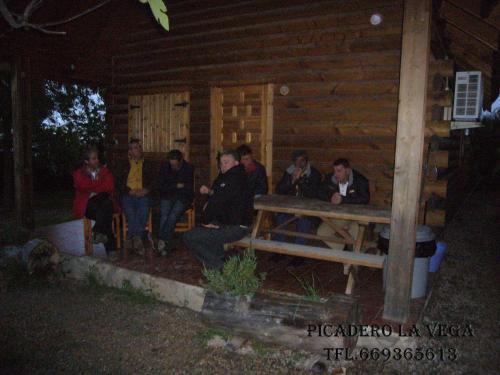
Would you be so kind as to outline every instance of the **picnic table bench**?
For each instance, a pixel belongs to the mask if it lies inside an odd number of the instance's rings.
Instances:
[[[270,252],[303,257],[347,264],[349,276],[345,293],[350,295],[354,288],[357,266],[362,266],[380,269],[384,267],[385,256],[363,253],[362,249],[365,238],[366,228],[373,223],[390,224],[390,210],[370,205],[334,205],[328,202],[312,199],[281,195],[264,195],[254,200],[254,209],[258,211],[252,234],[232,244],[236,246]],[[259,237],[262,231],[262,220],[265,212],[292,214],[292,218],[274,228],[270,228],[268,232],[291,236],[353,245],[353,252],[341,251],[323,247],[304,245],[270,240]],[[304,233],[283,229],[297,219],[306,216],[319,218],[334,230],[336,237],[329,237],[308,233]],[[356,221],[359,225],[359,231],[355,241],[346,230],[335,225],[334,220],[347,220]]]

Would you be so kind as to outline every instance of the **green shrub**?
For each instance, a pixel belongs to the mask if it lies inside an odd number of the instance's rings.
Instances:
[[[265,278],[265,274],[263,273],[256,275],[257,262],[255,253],[252,249],[248,249],[242,256],[237,255],[230,258],[225,263],[222,271],[204,269],[203,274],[207,280],[207,287],[217,293],[228,293],[234,296],[248,295],[251,296],[260,288]]]

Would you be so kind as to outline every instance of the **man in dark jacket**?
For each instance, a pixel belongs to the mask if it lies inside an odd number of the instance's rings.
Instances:
[[[265,167],[260,163],[254,159],[251,148],[248,145],[244,144],[239,146],[236,150],[240,157],[240,161],[244,168],[248,178],[249,187],[254,196],[257,197],[268,193],[268,188],[267,175]]]
[[[144,253],[144,242],[147,238],[147,233],[145,229],[149,214],[151,203],[152,195],[156,189],[155,182],[157,171],[151,162],[144,159],[141,143],[138,139],[132,138],[129,143],[128,161],[115,160],[113,164],[113,169],[116,180],[116,187],[128,225],[127,243],[126,247],[134,249],[140,253]]]
[[[221,153],[220,162],[220,173],[210,188],[204,185],[200,189],[200,193],[210,196],[204,207],[202,225],[184,234],[183,240],[187,247],[193,254],[208,269],[221,269],[224,264],[224,244],[239,240],[249,233],[252,220],[253,198],[248,186],[247,177],[244,169],[239,163],[239,155],[232,151],[226,151]]]
[[[194,167],[184,159],[182,153],[178,150],[171,150],[167,156],[168,162],[163,165],[160,171],[159,179],[160,201],[160,209],[161,213],[159,234],[158,249],[164,256],[171,246],[171,242],[175,229],[176,224],[179,219],[192,204],[194,197]]]
[[[306,150],[296,150],[292,155],[293,164],[288,167],[276,187],[276,194],[289,195],[308,198],[317,198],[319,186],[321,182],[321,173],[310,164]],[[296,221],[297,225],[297,231],[306,233],[310,231],[314,221],[310,218],[306,217],[302,217]],[[292,215],[280,213],[276,215],[276,224],[282,224],[291,218]],[[298,236],[295,241],[298,244],[305,244],[307,240]],[[277,241],[285,241],[285,235],[275,235],[274,238]]]
[[[351,168],[348,160],[344,158],[336,160],[333,164],[333,172],[325,175],[325,178],[319,189],[319,198],[335,205],[344,204],[368,204],[370,199],[369,180],[356,170]],[[346,230],[350,233],[355,241],[359,230],[359,226],[355,221],[339,220],[333,221],[337,226]],[[335,235],[330,226],[323,223],[319,226],[317,234],[322,236],[331,237]],[[342,250],[345,245],[327,241],[327,245],[333,249],[337,249]]]

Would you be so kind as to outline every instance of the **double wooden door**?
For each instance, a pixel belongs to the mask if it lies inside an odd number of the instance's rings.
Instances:
[[[173,149],[178,149],[184,154],[185,158],[189,158],[189,124],[190,120],[189,111],[189,92],[175,92],[173,93],[162,93],[142,95],[134,95],[129,97],[129,129],[129,138],[137,138],[141,140],[144,152],[154,154],[167,152]]]
[[[269,186],[272,186],[272,148],[273,126],[273,85],[268,83],[263,85],[252,85],[232,87],[212,87],[211,92],[211,176],[214,179],[218,172],[216,162],[217,154],[223,150],[236,148],[242,144],[246,144],[251,147],[254,157],[266,167],[268,176]]]

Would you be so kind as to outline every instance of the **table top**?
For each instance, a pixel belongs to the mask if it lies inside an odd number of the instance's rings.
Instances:
[[[316,199],[304,198],[286,195],[264,195],[254,199],[254,209],[268,211],[286,213],[298,215],[312,216],[344,220],[350,220],[362,222],[390,224],[391,210],[371,205],[364,205],[346,204],[334,205],[328,202]]]

